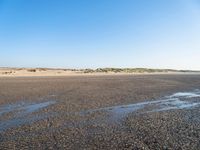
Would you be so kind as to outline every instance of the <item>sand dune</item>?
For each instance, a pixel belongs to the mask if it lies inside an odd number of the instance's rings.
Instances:
[[[133,74],[180,74],[185,73],[183,74],[190,73],[198,73],[200,72],[186,71],[180,71],[165,69],[153,69],[137,68],[129,69],[127,72],[127,69],[109,68],[102,68],[94,70],[90,69],[79,69],[81,70],[75,69],[61,69],[43,68],[0,68],[0,77],[7,77],[34,76],[66,76],[85,75],[111,75],[118,74],[116,75],[122,74],[120,75]]]

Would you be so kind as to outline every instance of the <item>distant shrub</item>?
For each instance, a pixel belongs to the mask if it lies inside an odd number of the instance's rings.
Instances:
[[[12,71],[5,71],[7,72],[2,72],[2,74],[12,74]]]
[[[47,69],[45,68],[40,68],[37,70],[42,71],[47,71]],[[35,70],[36,70],[36,69],[35,68]]]
[[[38,70],[34,69],[29,69],[26,71],[31,72],[36,72]]]
[[[94,71],[98,72],[102,72],[105,73],[112,72],[116,73],[124,71],[122,70],[124,69],[116,68],[99,68]]]
[[[63,71],[79,71],[76,69],[63,69]]]
[[[103,68],[99,68],[94,71],[96,72],[101,72],[99,73],[103,72],[107,72],[109,71]]]
[[[93,73],[95,71],[92,69],[86,69],[85,68],[84,73]]]

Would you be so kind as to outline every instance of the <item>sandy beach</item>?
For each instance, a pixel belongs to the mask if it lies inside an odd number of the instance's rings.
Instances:
[[[164,75],[140,75],[136,76],[128,75],[81,76],[53,77],[16,77],[11,78],[4,77],[0,79],[0,145],[1,149],[199,149],[200,123],[199,124],[200,93],[200,75],[182,74],[183,75],[172,74],[166,74]]]

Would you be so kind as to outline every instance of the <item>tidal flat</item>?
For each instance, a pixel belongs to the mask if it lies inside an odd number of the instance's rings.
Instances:
[[[49,77],[6,77],[0,78],[0,149],[195,149],[199,149],[200,145],[200,74],[154,74],[152,75],[123,75],[85,76]]]

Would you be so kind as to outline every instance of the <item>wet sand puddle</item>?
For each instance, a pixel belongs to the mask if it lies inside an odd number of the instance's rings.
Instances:
[[[39,114],[41,115],[31,114],[45,108],[55,103],[55,101],[45,101],[47,102],[33,103],[27,103],[23,102],[14,104],[10,104],[1,106],[0,107],[0,132],[4,131],[9,128],[15,127],[26,124],[30,124],[35,121],[42,119],[48,116],[47,114]],[[2,117],[2,115],[4,119],[1,119]]]
[[[117,106],[103,108],[97,109],[81,112],[81,114],[90,114],[100,112],[107,112],[108,114],[106,118],[105,118],[108,122],[112,122],[116,123],[119,122],[130,113],[135,113],[139,114],[150,113],[166,111],[175,110],[188,109],[192,109],[195,107],[196,107],[200,106],[200,90],[196,90],[192,92],[181,92],[175,93],[169,96],[164,97],[158,100],[151,101],[147,101],[133,104]]]
[[[172,94],[173,95],[166,96],[157,100],[146,101],[127,105],[123,105],[90,110],[78,112],[74,113],[66,112],[66,115],[71,115],[80,116],[81,120],[76,122],[72,123],[66,120],[65,119],[64,124],[59,127],[69,127],[69,128],[77,126],[82,127],[90,125],[113,124],[121,123],[121,121],[131,113],[140,114],[169,111],[172,110],[191,109],[200,106],[200,90],[196,90],[192,92],[180,92]],[[49,117],[56,117],[55,113],[52,116],[49,112],[41,114],[34,114],[34,113],[51,105],[55,104],[55,101],[45,101],[47,102],[35,103],[22,103],[0,106],[0,132],[4,131],[9,128],[16,127],[26,124],[30,124],[36,121]],[[12,116],[3,120],[2,117],[9,114]],[[96,117],[89,117],[94,116]]]

